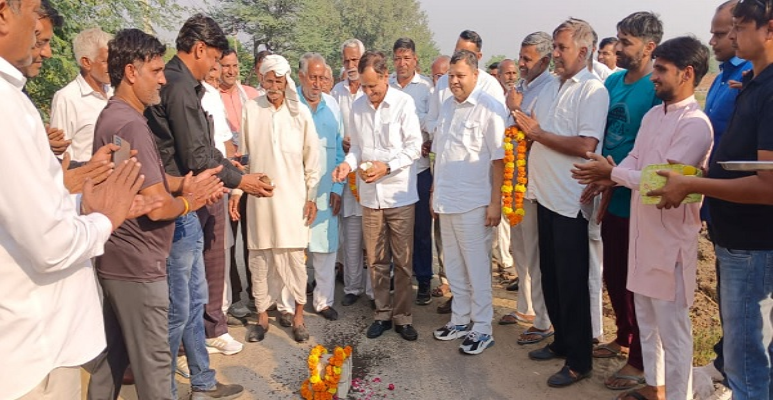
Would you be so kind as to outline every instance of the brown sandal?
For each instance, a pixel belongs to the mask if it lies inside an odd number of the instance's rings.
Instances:
[[[448,284],[441,284],[433,289],[431,292],[431,296],[434,297],[443,297],[446,293],[450,292],[450,289]]]

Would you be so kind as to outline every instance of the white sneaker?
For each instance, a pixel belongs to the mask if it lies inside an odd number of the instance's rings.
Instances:
[[[715,385],[716,388],[713,394],[705,400],[728,400],[732,399],[732,391],[724,385],[720,384]]]
[[[177,357],[176,366],[176,373],[184,377],[185,378],[190,378],[190,371],[187,363],[187,359],[186,356],[179,356]]]
[[[457,339],[466,337],[470,332],[467,327],[467,325],[455,325],[449,322],[449,323],[433,332],[433,335],[435,339],[443,341],[449,341]]]
[[[210,339],[206,339],[205,342],[209,354],[216,353],[220,353],[226,355],[233,355],[239,353],[243,348],[243,344],[231,337],[229,333],[226,333],[216,338]]]

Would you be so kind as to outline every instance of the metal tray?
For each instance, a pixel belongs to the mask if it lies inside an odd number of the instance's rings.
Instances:
[[[769,170],[773,170],[773,161],[727,161],[723,162],[718,162],[724,169],[732,171],[754,171]]]

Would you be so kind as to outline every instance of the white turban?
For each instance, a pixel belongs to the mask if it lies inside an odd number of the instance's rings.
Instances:
[[[273,72],[278,77],[285,76],[287,81],[285,92],[285,101],[292,115],[298,115],[298,108],[299,98],[296,90],[296,86],[290,75],[291,69],[289,62],[282,55],[272,54],[265,57],[262,62],[260,69],[260,73],[264,76],[269,72]]]

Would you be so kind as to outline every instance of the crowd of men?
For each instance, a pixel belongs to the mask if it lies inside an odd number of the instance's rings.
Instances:
[[[711,48],[721,68],[701,109],[694,92],[709,68],[709,48],[690,35],[661,42],[665,29],[657,14],[637,11],[616,23],[617,37],[600,40],[586,20],[567,18],[551,32],[532,32],[521,41],[518,60],[506,59],[481,70],[482,38],[470,29],[459,34],[453,55],[437,57],[430,67],[431,77],[420,75],[415,43],[409,38],[396,39],[389,57],[354,38],[341,44],[342,68],[338,84],[325,57],[310,51],[297,60],[297,86],[290,60],[266,50],[256,55],[258,89],[239,83],[240,62],[217,22],[201,13],[188,19],[178,33],[174,57],[165,63],[166,45],[139,29],[124,29],[112,35],[94,27],[78,34],[72,42],[80,73],[52,98],[50,125],[45,125],[23,88],[51,55],[50,41],[63,20],[48,0],[0,0],[0,92],[6,124],[0,209],[0,313],[3,399],[79,399],[83,389],[90,399],[117,398],[125,379],[133,380],[140,399],[177,399],[175,372],[191,379],[191,399],[231,399],[242,395],[242,385],[218,383],[209,354],[235,355],[245,346],[229,334],[229,326],[246,326],[247,343],[265,339],[272,308],[297,343],[310,340],[303,316],[307,301],[326,320],[338,320],[335,298],[337,273],[343,278],[345,308],[366,295],[374,312],[366,337],[374,340],[393,328],[404,340],[418,340],[411,307],[447,297],[436,311],[450,314],[449,322],[431,333],[437,341],[457,341],[460,353],[478,355],[494,344],[492,264],[508,290],[518,290],[517,308],[497,323],[530,325],[516,340],[523,345],[551,342],[528,353],[532,361],[566,359],[562,368],[546,380],[549,387],[567,387],[590,376],[594,359],[627,356],[627,363],[603,382],[622,399],[692,399],[692,330],[689,313],[696,284],[698,236],[704,221],[716,250],[720,311],[725,338],[715,346],[716,360],[700,369],[720,383],[712,399],[769,399],[773,394],[771,358],[772,324],[773,172],[731,171],[720,166],[725,161],[773,161],[773,140],[764,134],[773,124],[773,0],[731,0],[718,6],[711,24]],[[526,181],[521,222],[511,227],[502,203],[506,169],[521,161],[509,158],[520,144],[527,148],[524,164]],[[704,169],[702,178],[686,169],[657,171],[668,183],[649,193],[639,191],[649,165],[672,163]],[[602,282],[610,296],[617,328],[614,341],[603,343]],[[439,257],[439,285],[433,288],[433,245]],[[509,126],[517,126],[524,143],[504,139]],[[80,367],[91,373],[88,387],[81,389]],[[691,193],[705,194],[705,204],[684,200]],[[244,253],[236,254],[235,238],[243,238]],[[246,266],[244,283],[238,268],[240,257]],[[255,312],[258,323],[245,322]]]

